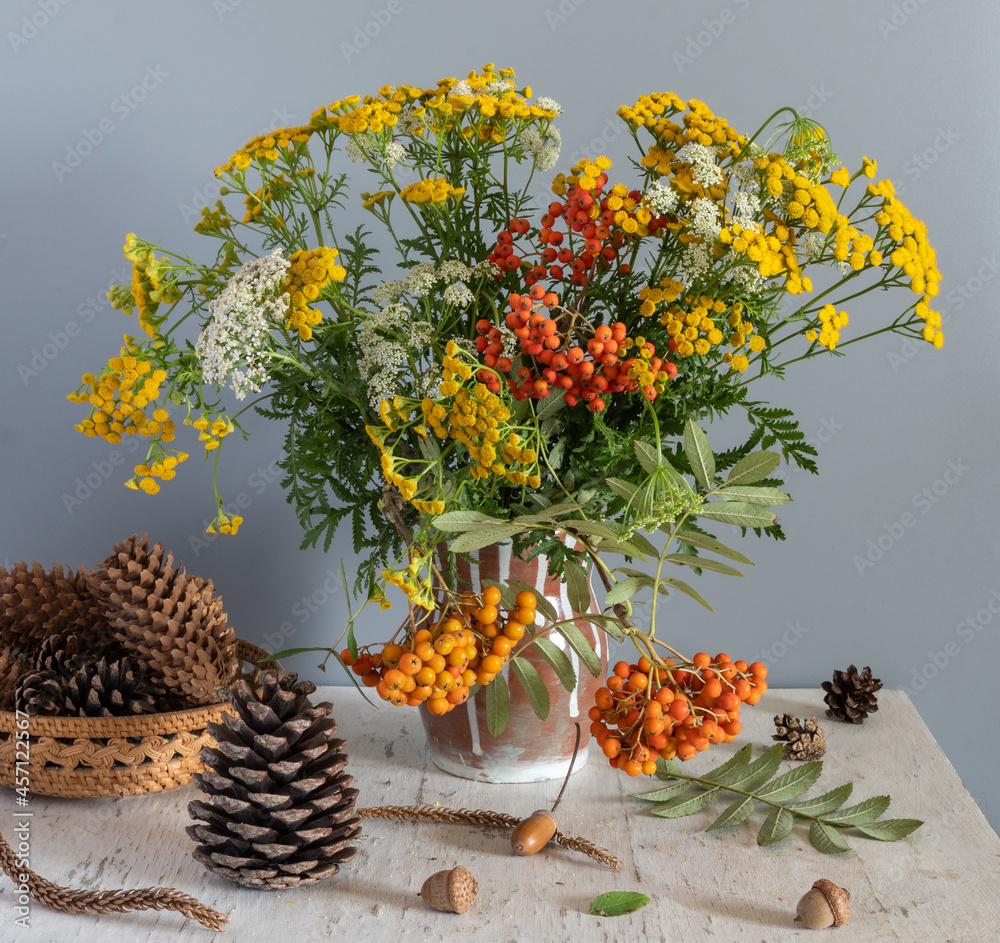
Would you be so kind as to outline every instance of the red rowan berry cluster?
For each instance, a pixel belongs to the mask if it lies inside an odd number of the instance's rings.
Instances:
[[[374,687],[381,698],[396,706],[418,706],[425,703],[432,714],[443,714],[468,700],[473,685],[487,685],[508,662],[512,651],[536,618],[536,596],[528,590],[517,593],[515,607],[504,613],[497,610],[502,597],[497,587],[488,587],[480,597],[466,596],[458,608],[447,611],[429,628],[422,628],[411,634],[406,644],[387,643],[379,652],[361,652],[355,660],[347,648],[341,652],[341,657],[366,687]]]
[[[677,666],[670,660],[662,667],[655,667],[644,656],[633,665],[621,660],[615,665],[606,685],[595,693],[595,706],[590,709],[591,731],[612,766],[632,776],[655,773],[658,758],[687,760],[713,743],[730,742],[742,731],[739,712],[742,703],[755,705],[767,688],[765,666],[761,663],[732,662],[726,654],[720,653],[713,659],[706,653],[698,653],[687,665]]]
[[[574,406],[582,399],[594,413],[602,411],[606,405],[604,397],[613,393],[642,391],[650,401],[677,372],[676,366],[655,356],[655,346],[641,337],[629,338],[624,322],[591,327],[580,315],[559,306],[559,296],[535,284],[526,295],[511,293],[505,323],[519,341],[520,351],[508,351],[504,345],[510,341],[501,330],[484,318],[477,322],[477,346],[487,367],[502,374],[514,371],[513,356],[519,356],[520,365],[514,378],[508,378],[507,383],[514,397],[520,400],[545,398],[554,390],[562,392],[567,405]],[[495,374],[484,369],[483,377],[495,379]],[[557,312],[554,318],[549,314],[554,308]]]
[[[617,183],[606,195],[603,191],[609,176],[595,164],[585,162],[579,166],[581,175],[569,178],[571,185],[566,191],[564,201],[553,201],[541,218],[537,241],[541,247],[538,251],[519,252],[515,242],[516,235],[527,235],[531,228],[529,220],[521,218],[510,219],[509,228],[498,233],[496,248],[487,258],[501,269],[498,278],[527,264],[526,256],[539,258],[524,278],[530,286],[544,279],[566,280],[575,287],[584,287],[598,270],[608,270],[619,256],[622,246],[633,236],[647,236],[668,225],[668,217],[655,215],[641,203],[643,194]],[[582,236],[583,242],[578,253],[563,245],[567,235],[555,227],[562,220],[568,231]],[[630,272],[630,265],[624,261],[618,265],[617,272],[625,276]],[[611,166],[607,158],[598,158],[599,163]]]

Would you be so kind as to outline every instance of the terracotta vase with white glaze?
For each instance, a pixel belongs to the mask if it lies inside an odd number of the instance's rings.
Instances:
[[[535,782],[565,777],[572,758],[578,721],[581,728],[580,751],[573,770],[581,769],[587,759],[590,721],[588,714],[596,691],[603,683],[607,661],[607,638],[570,606],[566,585],[558,578],[548,574],[548,559],[540,554],[529,562],[512,555],[511,547],[492,545],[472,555],[474,563],[458,557],[459,591],[481,593],[488,580],[504,583],[512,578],[532,586],[537,596],[545,596],[561,620],[572,619],[601,659],[602,672],[595,678],[557,630],[544,634],[568,655],[578,678],[575,688],[569,692],[534,646],[526,648],[522,656],[534,665],[547,685],[551,709],[545,722],[537,718],[519,681],[504,668],[510,696],[510,723],[499,737],[490,736],[486,722],[485,689],[444,715],[433,715],[422,705],[420,712],[427,736],[431,760],[444,771],[466,779],[504,783]],[[543,634],[549,624],[539,609],[535,629]],[[590,612],[600,612],[600,606],[590,586]]]

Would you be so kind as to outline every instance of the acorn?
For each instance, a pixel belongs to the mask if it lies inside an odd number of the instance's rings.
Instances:
[[[826,928],[831,926],[838,927],[846,923],[850,914],[850,893],[825,878],[815,881],[812,887],[802,898],[797,905],[795,921],[810,929]]]
[[[558,830],[558,820],[549,810],[537,810],[517,825],[511,835],[511,847],[515,854],[523,856],[532,855],[538,852],[545,847]]]
[[[428,905],[437,910],[462,914],[471,908],[478,892],[478,884],[472,874],[464,866],[458,866],[453,869],[438,872],[430,876],[424,883],[419,894]]]

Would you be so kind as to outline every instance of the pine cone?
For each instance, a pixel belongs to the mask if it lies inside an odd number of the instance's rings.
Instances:
[[[54,666],[30,672],[24,676],[15,693],[16,708],[32,715],[97,717],[120,716],[154,713],[158,711],[158,697],[163,693],[145,681],[142,667],[127,657],[111,662],[102,659],[96,663],[71,659],[61,662],[54,657]]]
[[[865,667],[861,673],[852,663],[846,672],[835,670],[832,682],[823,682],[822,687],[826,693],[824,700],[828,707],[826,714],[851,723],[862,724],[869,714],[878,710],[876,693],[882,688],[882,680],[873,678],[870,667]]]
[[[158,709],[157,699],[162,692],[146,682],[143,667],[127,657],[109,663],[104,658],[91,667],[81,667],[63,684],[64,700],[64,713],[69,716],[91,716],[95,717],[124,716],[156,713]]]
[[[36,561],[30,568],[22,560],[9,573],[0,566],[0,646],[34,655],[44,638],[59,633],[102,634],[104,621],[99,603],[91,595],[88,589],[88,575],[82,566],[74,573],[57,564],[48,572]]]
[[[0,651],[0,711],[11,711],[15,710],[14,694],[20,677],[28,665],[27,658],[22,652],[17,654],[5,649]]]
[[[187,832],[199,845],[192,855],[214,873],[242,885],[262,889],[285,889],[316,882],[333,875],[360,850],[351,843],[361,835],[360,819],[354,815],[358,790],[348,787],[353,779],[343,771],[349,757],[343,752],[344,740],[333,739],[337,731],[329,702],[313,706],[292,673],[279,680],[274,672],[262,672],[263,695],[258,698],[246,680],[235,683],[232,702],[239,716],[226,715],[221,723],[208,725],[219,749],[204,749],[201,756],[208,768],[194,778],[209,799],[189,803],[191,817],[207,824],[188,825]]]
[[[130,654],[145,665],[152,681],[164,689],[178,708],[217,703],[228,698],[228,689],[240,667],[234,630],[228,625],[221,597],[215,595],[213,583],[197,577],[183,577],[184,591],[176,595],[181,581],[176,581],[171,596],[159,596],[160,581],[140,606],[125,602],[113,623],[117,638]]]
[[[783,753],[785,758],[799,760],[818,760],[826,753],[826,736],[815,717],[803,722],[798,721],[795,714],[775,715],[774,722],[777,732],[771,739],[778,741],[786,741]]]
[[[14,691],[14,704],[16,710],[30,715],[53,716],[63,715],[64,694],[63,689],[64,680],[55,670],[47,669],[43,671],[28,671],[20,679]]]
[[[117,615],[124,605],[141,606],[152,591],[162,598],[170,596],[176,582],[180,584],[178,594],[183,592],[186,582],[183,572],[173,566],[173,556],[165,552],[163,545],[158,543],[150,550],[148,538],[145,534],[141,539],[134,535],[115,545],[111,554],[90,577],[90,592],[99,601],[110,620]]]
[[[151,680],[166,691],[171,701],[164,706],[173,709],[216,703],[228,697],[228,688],[239,670],[234,630],[227,626],[221,598],[215,595],[212,582],[188,576],[159,542],[150,549],[148,538],[134,536],[118,544],[102,565],[104,577],[93,591],[101,595],[116,639],[130,655],[144,664]]]

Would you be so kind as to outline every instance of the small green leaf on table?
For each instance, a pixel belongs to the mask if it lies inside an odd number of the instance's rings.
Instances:
[[[604,916],[618,916],[638,910],[650,903],[650,898],[638,892],[612,891],[601,895],[592,902],[589,913],[593,915]]]

